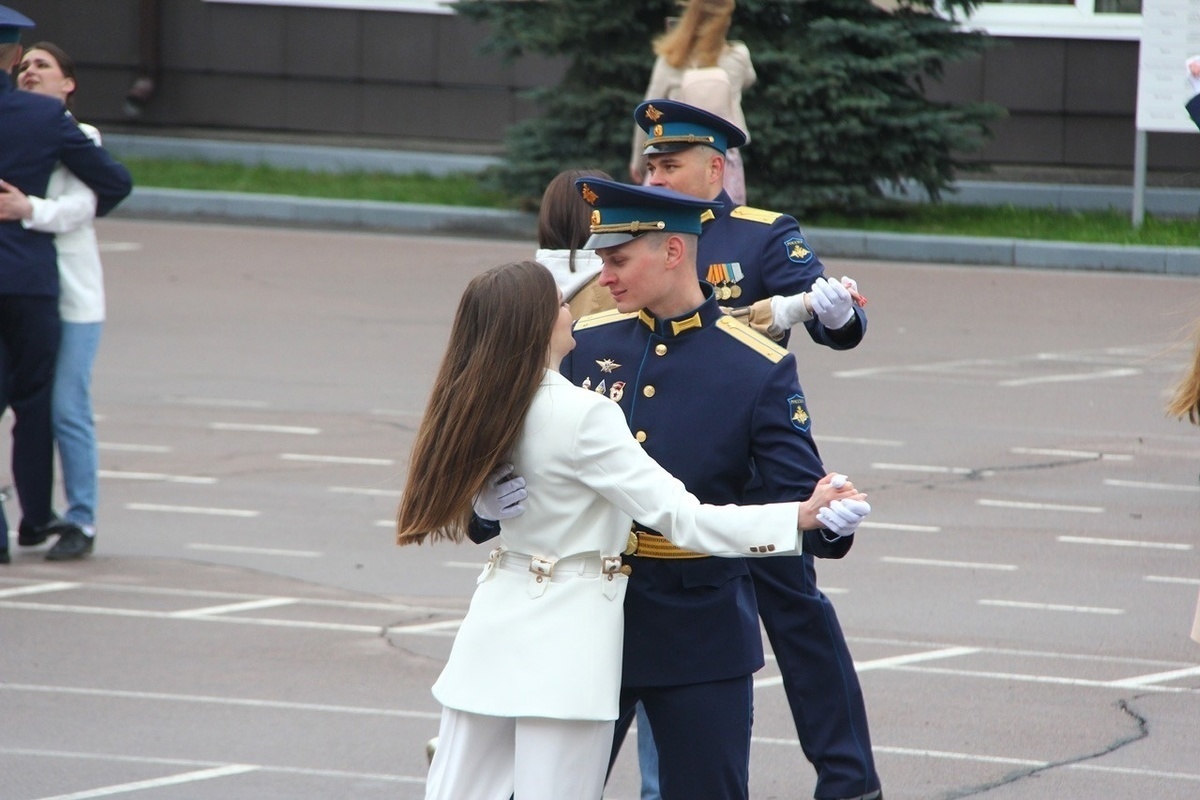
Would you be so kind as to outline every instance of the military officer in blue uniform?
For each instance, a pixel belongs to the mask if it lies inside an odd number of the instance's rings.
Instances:
[[[57,258],[53,235],[25,229],[19,221],[0,222],[0,411],[10,405],[14,412],[12,470],[22,512],[18,542],[24,546],[42,544],[54,531],[51,504],[53,449],[51,426],[51,390],[60,332]],[[60,162],[97,193],[97,215],[105,214],[131,192],[132,183],[128,171],[92,142],[78,127],[61,103],[50,97],[14,90],[8,76],[21,57],[20,32],[35,23],[10,8],[0,6],[0,179],[28,195],[45,196],[52,169]],[[9,562],[7,523],[0,508],[0,564]]]
[[[745,503],[752,486],[760,501],[806,499],[825,472],[811,435],[812,425],[792,355],[722,312],[712,286],[695,280],[694,249],[702,211],[718,208],[715,202],[686,199],[676,193],[584,178],[576,185],[593,210],[590,248],[604,259],[599,283],[611,292],[618,309],[579,320],[575,328],[576,348],[561,365],[562,374],[580,386],[608,396],[621,406],[636,437],[649,453],[705,503]],[[665,800],[740,798],[747,797],[753,673],[765,663],[748,561],[705,557],[681,550],[636,522],[628,560],[632,573],[625,605],[625,644],[618,742],[628,727],[636,701],[642,702],[659,746],[661,791]],[[833,537],[826,532],[808,532],[804,550],[824,557],[841,557],[849,550],[853,536]]]
[[[745,135],[728,121],[693,106],[668,100],[651,100],[638,105],[633,117],[647,133],[649,183],[722,204],[706,216],[698,247],[698,275],[713,284],[723,306],[738,307],[770,300],[777,330],[785,330],[802,321],[813,341],[837,349],[853,348],[863,339],[867,317],[846,286],[825,279],[823,266],[792,216],[733,204],[722,186],[725,148],[742,145]],[[757,559],[749,562],[759,613],[776,657],[802,749],[819,774],[814,796],[820,800],[880,800],[881,789],[872,754],[864,698],[834,607],[817,586],[812,556],[802,555],[803,569],[789,558]],[[815,313],[810,316],[800,301],[800,292],[807,292]],[[753,502],[770,494],[762,487],[748,492]]]

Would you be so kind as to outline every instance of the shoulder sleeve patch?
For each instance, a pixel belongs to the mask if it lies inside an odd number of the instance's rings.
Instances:
[[[778,219],[784,215],[782,213],[765,210],[747,206],[738,206],[730,212],[730,216],[737,219],[747,220],[769,225],[774,223]]]
[[[788,351],[756,332],[746,325],[730,316],[726,315],[717,321],[717,328],[732,336],[732,337],[769,360],[773,363],[777,363],[787,355]]]
[[[572,330],[578,331],[590,328],[597,327],[635,317],[637,316],[637,312],[622,313],[617,310],[611,310],[585,316],[576,321]]]

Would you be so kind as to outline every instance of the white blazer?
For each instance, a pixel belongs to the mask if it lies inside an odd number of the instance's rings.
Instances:
[[[486,564],[445,668],[432,690],[444,706],[467,712],[506,717],[531,716],[560,719],[609,720],[617,718],[623,631],[622,603],[627,580],[639,577],[600,572],[601,556],[617,556],[624,550],[634,517],[685,549],[733,557],[752,556],[751,547],[796,553],[803,543],[796,526],[799,502],[740,507],[703,505],[650,457],[632,437],[620,407],[605,396],[575,386],[556,372],[547,371],[536,393],[512,458],[516,473],[526,477],[529,494],[523,515],[503,522],[499,550],[509,553]],[[590,563],[589,575],[565,575],[564,569],[540,581],[529,569],[530,556],[571,565]]]

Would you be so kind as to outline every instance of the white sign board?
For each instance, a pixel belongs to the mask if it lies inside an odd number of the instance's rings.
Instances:
[[[1136,123],[1137,130],[1155,132],[1200,132],[1185,110],[1184,105],[1195,94],[1186,78],[1185,61],[1193,55],[1200,55],[1200,0],[1143,0],[1137,96]]]

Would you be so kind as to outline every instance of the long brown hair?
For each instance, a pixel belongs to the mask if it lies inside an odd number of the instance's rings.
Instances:
[[[708,67],[715,66],[726,45],[726,39],[735,5],[735,0],[690,0],[678,22],[673,28],[654,42],[654,51],[673,67],[682,68],[687,66]]]
[[[1191,423],[1200,424],[1200,323],[1197,323],[1194,333],[1194,345],[1193,362],[1189,370],[1180,380],[1174,389],[1170,400],[1167,406],[1167,413],[1171,416],[1182,419],[1186,416]]]
[[[535,262],[526,261],[497,266],[474,278],[464,291],[451,330],[449,342],[411,453],[407,483],[397,514],[397,544],[422,543],[426,537],[462,541],[471,516],[473,498],[484,486],[488,474],[511,455],[544,370],[551,336],[558,313],[557,288],[549,270]]]
[[[587,177],[597,177],[611,180],[611,176],[602,170],[591,168],[562,171],[546,185],[541,201],[537,225],[538,247],[544,249],[569,250],[569,272],[575,272],[575,253],[589,239],[591,210],[574,185],[576,179]]]

